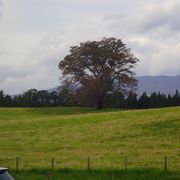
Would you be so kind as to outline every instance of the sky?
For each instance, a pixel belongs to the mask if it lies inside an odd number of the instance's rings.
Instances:
[[[60,85],[59,77],[62,75],[58,69],[58,64],[69,52],[70,46],[77,45],[81,42],[89,40],[99,40],[105,37],[114,37],[122,40],[126,45],[135,55],[140,60],[135,70],[138,75],[176,75],[180,73],[180,0],[0,0],[0,89],[9,94],[17,94],[32,88],[41,89],[49,89]]]

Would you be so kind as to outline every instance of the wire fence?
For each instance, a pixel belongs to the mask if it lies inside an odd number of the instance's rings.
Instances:
[[[52,170],[61,169],[85,169],[89,170],[96,169],[123,169],[128,172],[128,169],[135,168],[143,169],[144,168],[156,168],[160,169],[164,171],[179,171],[180,169],[180,157],[178,156],[171,156],[165,155],[158,159],[151,157],[151,159],[146,158],[141,158],[129,156],[123,156],[120,158],[113,159],[109,158],[105,158],[101,157],[97,158],[92,156],[83,157],[79,159],[62,160],[60,157],[55,157],[43,159],[38,159],[38,157],[33,157],[32,159],[28,159],[25,157],[20,157],[4,158],[0,158],[0,167],[6,167],[17,172],[28,169],[43,169],[43,168]]]

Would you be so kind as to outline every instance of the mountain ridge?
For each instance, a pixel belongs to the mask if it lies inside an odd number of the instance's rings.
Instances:
[[[138,84],[136,90],[137,88],[136,92],[139,96],[140,95],[144,92],[145,92],[149,95],[154,92],[158,92],[166,94],[166,95],[171,94],[171,95],[175,94],[176,89],[177,90],[180,91],[180,75],[170,76],[166,75],[152,76],[148,75],[145,75],[141,76],[136,76],[137,81],[138,79]],[[47,90],[50,92],[57,91],[57,87]]]
[[[154,92],[158,92],[166,94],[166,95],[171,94],[171,95],[175,93],[176,90],[179,90],[180,92],[180,75],[173,76],[161,75],[159,76],[137,76],[138,83],[137,90],[137,94],[140,95],[144,92],[146,92],[148,95]]]

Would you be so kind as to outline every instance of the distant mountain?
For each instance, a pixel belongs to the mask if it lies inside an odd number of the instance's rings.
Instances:
[[[148,93],[146,94],[151,94],[153,92],[159,92],[163,93],[167,95],[168,94],[174,94],[176,90],[176,89],[180,91],[180,75],[176,75],[178,76],[139,76],[137,77],[138,81],[137,94],[140,95],[144,92]]]
[[[180,75],[174,76],[165,76],[161,75],[163,76],[139,76],[137,77],[138,83],[137,90],[137,94],[140,95],[144,92],[145,92],[149,95],[153,92],[160,92],[166,94],[166,95],[171,94],[175,94],[176,89],[180,91]],[[50,92],[57,91],[57,88],[58,87],[47,90]],[[71,86],[70,88],[72,91],[73,87],[75,86]]]
[[[48,89],[49,94],[50,93],[55,91],[56,93],[58,91],[58,87],[54,88]]]

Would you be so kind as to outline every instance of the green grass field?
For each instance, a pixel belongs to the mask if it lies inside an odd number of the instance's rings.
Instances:
[[[0,166],[8,166],[16,179],[47,179],[45,175],[47,171],[51,169],[51,160],[53,156],[56,160],[54,173],[52,175],[52,179],[176,179],[180,178],[179,172],[180,166],[180,107],[170,108],[147,110],[133,110],[129,111],[113,110],[106,110],[98,111],[93,109],[81,108],[0,108]],[[166,154],[168,157],[168,172],[163,173],[163,161]],[[18,156],[20,160],[19,165],[20,170],[19,174],[15,172],[15,160]],[[128,158],[128,171],[124,171],[124,165],[123,160],[126,155]],[[91,171],[87,171],[87,157],[90,156],[90,165]]]

